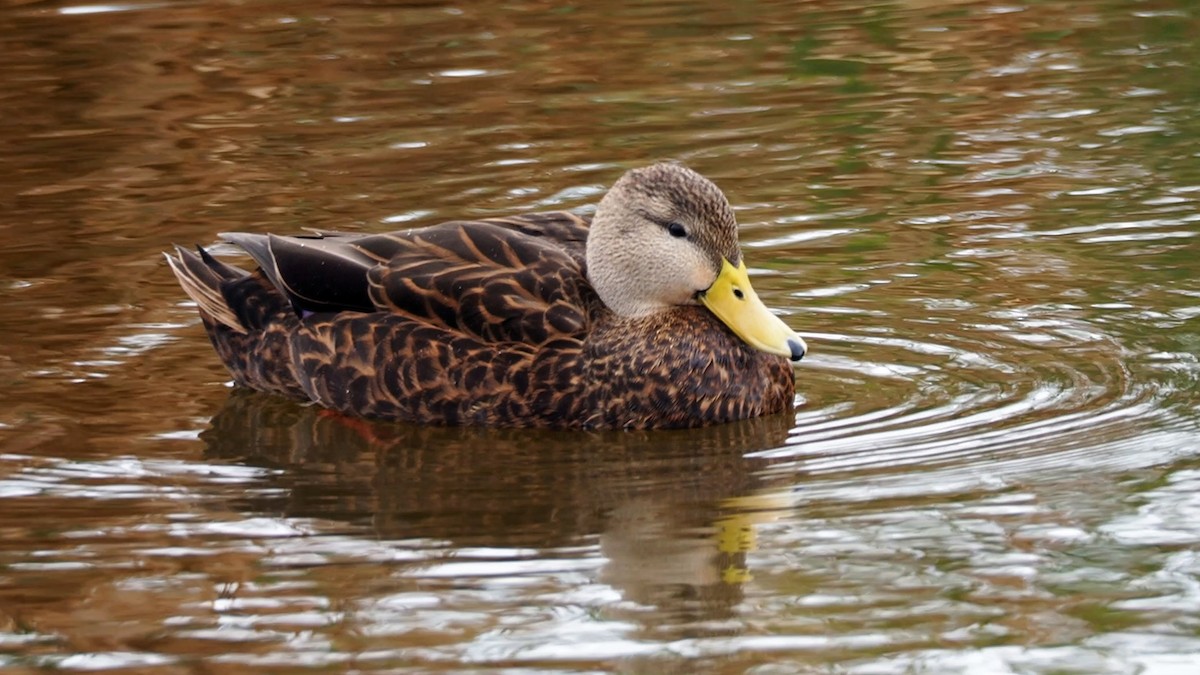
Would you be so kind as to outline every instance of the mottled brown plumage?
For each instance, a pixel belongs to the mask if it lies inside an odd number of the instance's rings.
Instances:
[[[742,263],[732,211],[717,186],[679,164],[660,164],[627,173],[598,206],[595,220],[563,212],[455,222],[390,234],[362,235],[323,233],[300,237],[235,233],[221,236],[245,249],[260,266],[253,274],[183,248],[167,259],[187,294],[195,300],[217,353],[240,385],[316,403],[351,414],[433,424],[578,428],[667,428],[719,423],[789,410],[794,396],[793,370],[780,353],[800,358],[804,342],[790,338],[772,354],[751,347],[699,302],[717,281],[722,265]]]

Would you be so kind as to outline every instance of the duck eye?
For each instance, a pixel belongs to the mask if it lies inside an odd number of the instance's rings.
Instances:
[[[687,236],[687,232],[683,225],[677,222],[671,222],[667,224],[667,229],[670,235],[677,238],[683,238]]]

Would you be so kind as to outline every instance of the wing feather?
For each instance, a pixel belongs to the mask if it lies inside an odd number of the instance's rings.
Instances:
[[[448,329],[488,342],[518,342],[535,345],[562,337],[580,337],[586,328],[591,290],[584,277],[583,256],[588,221],[571,214],[543,214],[477,221],[456,221],[392,236],[393,241],[402,243],[387,263],[372,268],[368,275],[368,292],[376,307],[429,322],[433,326]]]
[[[585,251],[589,220],[572,214],[559,212],[470,221],[453,221],[409,231],[366,235],[318,230],[299,237],[228,232],[220,237],[244,248],[259,265],[264,276],[287,298],[298,316],[342,311],[369,312],[385,311],[485,342],[516,342],[534,345],[562,337],[581,337],[587,325],[587,314],[593,295],[584,275]]]

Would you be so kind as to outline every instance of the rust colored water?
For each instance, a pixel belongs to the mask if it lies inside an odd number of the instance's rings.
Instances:
[[[1016,673],[1192,673],[1200,669],[1200,364],[1200,214],[1200,43],[1194,6],[1167,2],[955,2],[287,3],[252,0],[78,5],[7,1],[0,16],[0,669],[167,673],[337,671]],[[410,428],[348,421],[308,407],[233,390],[159,253],[174,243],[211,243],[222,230],[294,232],[303,227],[380,231],[517,211],[587,208],[624,169],[678,157],[722,185],[736,207],[757,291],[809,340],[812,355],[799,365],[796,415],[686,432],[580,434]]]

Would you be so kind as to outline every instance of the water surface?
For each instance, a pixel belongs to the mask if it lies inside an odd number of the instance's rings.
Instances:
[[[0,164],[0,670],[148,672],[428,671],[505,669],[510,672],[1193,673],[1200,664],[1200,378],[1199,109],[1195,7],[1176,2],[924,2],[284,3],[254,1],[75,5],[12,1],[0,9]],[[379,231],[528,210],[587,209],[623,170],[663,158],[682,159],[723,186],[736,208],[758,293],[809,340],[812,355],[799,364],[796,414],[688,432],[577,434],[418,428],[350,421],[285,401],[234,391],[159,253],[174,243],[212,243],[223,230],[294,232],[303,227]]]

